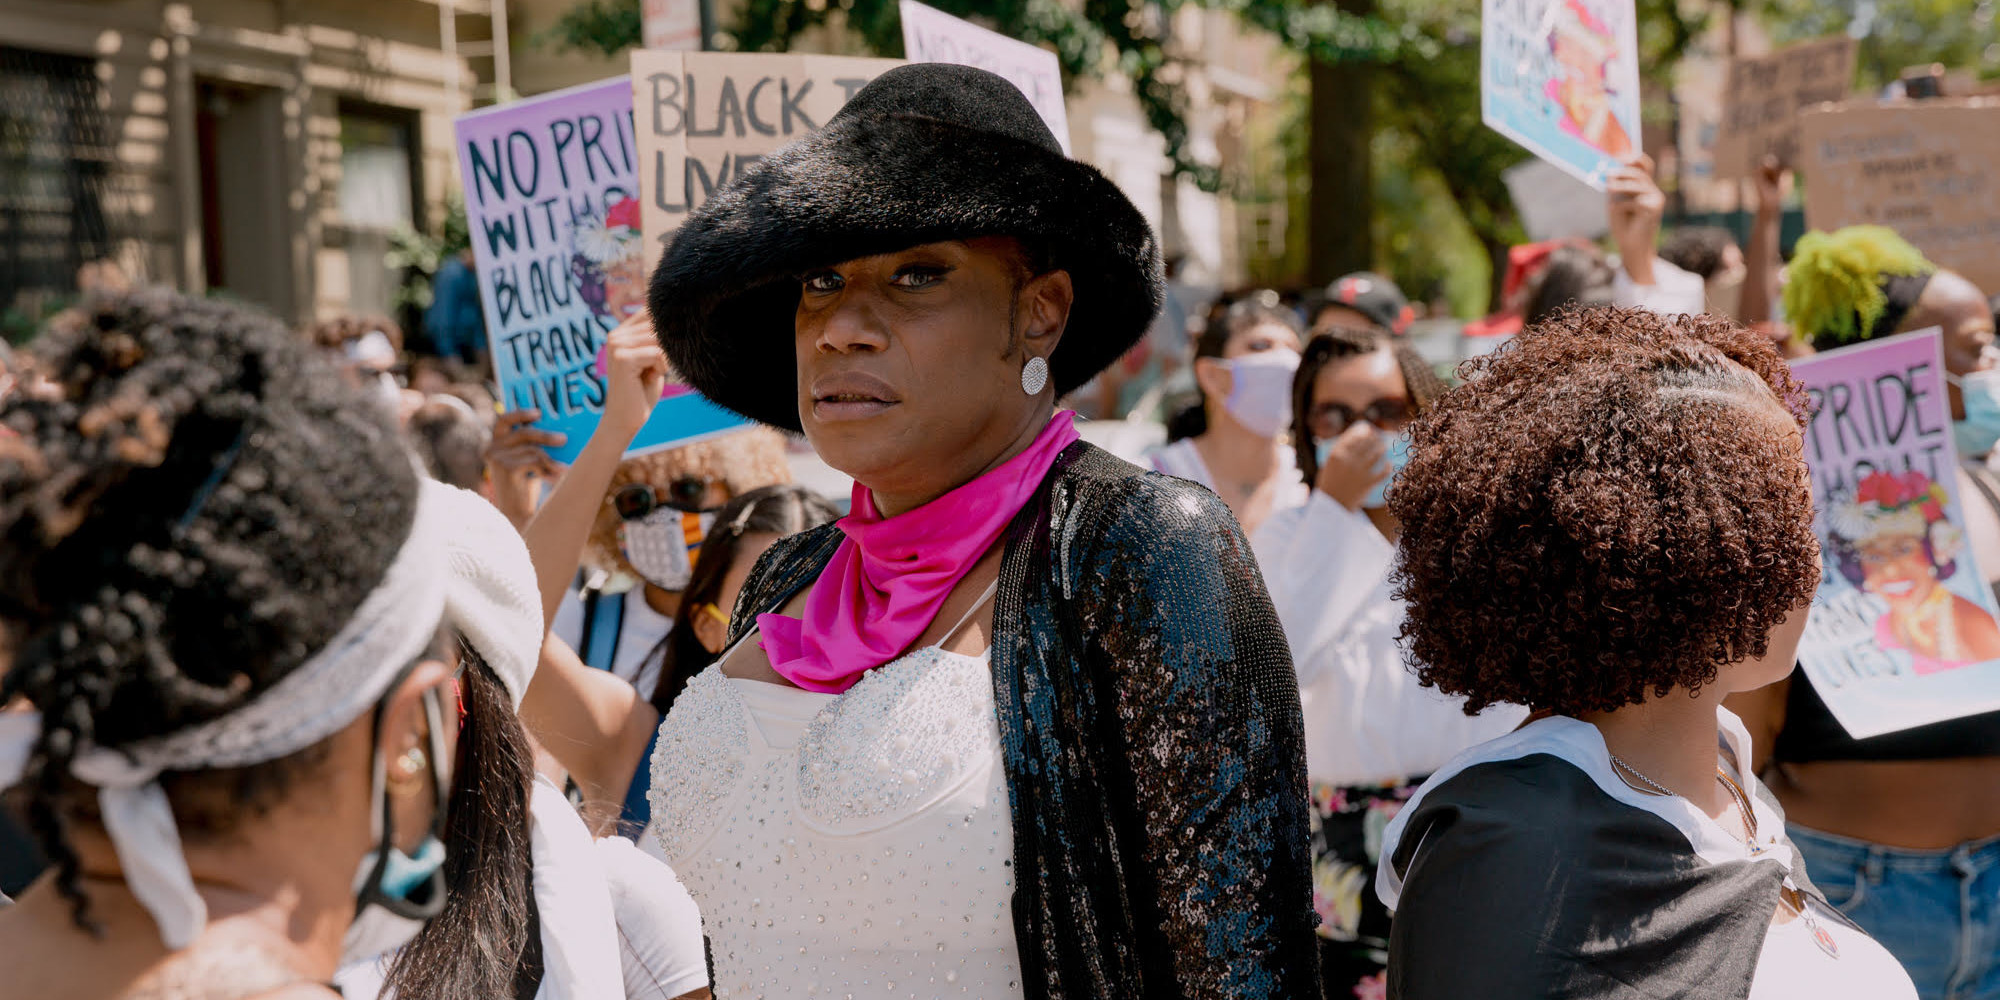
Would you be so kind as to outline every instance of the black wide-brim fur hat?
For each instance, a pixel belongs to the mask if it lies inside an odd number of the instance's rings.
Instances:
[[[1065,331],[1049,364],[1059,395],[1079,387],[1135,345],[1151,324],[1162,302],[1163,280],[1156,238],[1144,217],[1112,182],[1091,166],[1071,160],[1020,91],[997,74],[959,65],[923,63],[896,67],[865,86],[821,130],[782,148],[697,209],[674,235],[651,279],[648,301],[658,337],[679,375],[710,400],[756,420],[789,430],[800,430],[794,345],[800,274],[811,269],[935,242],[997,236],[1018,238],[1045,254],[1045,263],[1070,274],[1076,293]]]

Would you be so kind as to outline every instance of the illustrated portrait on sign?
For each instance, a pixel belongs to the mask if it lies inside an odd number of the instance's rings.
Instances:
[[[579,216],[571,231],[572,269],[580,295],[595,315],[618,323],[644,310],[645,304],[644,258],[639,200],[611,190],[601,215]]]
[[[1636,152],[1633,141],[1614,112],[1611,67],[1619,52],[1615,30],[1580,0],[1563,0],[1556,12],[1546,40],[1557,71],[1546,83],[1546,95],[1562,112],[1561,128],[1613,158],[1624,158]]]
[[[1850,497],[1836,500],[1829,509],[1828,556],[1842,576],[1859,589],[1880,599],[1888,609],[1875,622],[1875,640],[1883,649],[1906,651],[1916,675],[1932,674],[2000,657],[2000,624],[1980,605],[1952,592],[1944,582],[1956,573],[1964,547],[1963,533],[1947,516],[1949,498],[1946,489],[1919,470],[1897,473],[1877,471],[1862,478]]]

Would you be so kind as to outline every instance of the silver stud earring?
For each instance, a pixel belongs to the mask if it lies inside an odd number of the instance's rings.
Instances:
[[[1049,377],[1049,366],[1044,358],[1038,356],[1030,359],[1025,365],[1021,375],[1021,385],[1024,392],[1031,396],[1038,395],[1046,387]]]

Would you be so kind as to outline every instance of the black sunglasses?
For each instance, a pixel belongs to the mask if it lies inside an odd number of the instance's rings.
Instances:
[[[643,519],[662,507],[689,513],[701,513],[709,510],[702,505],[712,485],[710,480],[690,476],[674,479],[664,492],[649,484],[637,483],[625,485],[613,493],[612,502],[615,510],[621,519],[628,521]]]
[[[1384,430],[1395,431],[1407,424],[1413,415],[1413,410],[1407,399],[1377,399],[1357,413],[1343,404],[1329,403],[1318,405],[1309,413],[1308,426],[1315,438],[1323,440],[1337,437],[1356,421],[1366,422]]]

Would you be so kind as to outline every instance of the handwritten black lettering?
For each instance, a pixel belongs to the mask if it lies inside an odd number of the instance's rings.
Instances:
[[[523,130],[515,129],[508,133],[506,141],[506,163],[514,191],[525,197],[532,197],[538,190],[540,175],[539,149],[533,139]],[[519,151],[525,149],[529,168],[524,182]]]
[[[813,81],[809,79],[803,81],[795,92],[791,86],[791,80],[781,80],[781,119],[782,133],[787,136],[793,135],[795,131],[793,123],[794,118],[803,123],[802,131],[816,130],[819,126],[805,112],[802,103],[813,86]]]
[[[648,76],[652,98],[652,129],[654,135],[664,137],[680,134],[686,126],[686,114],[681,105],[681,76],[677,74],[658,73]],[[668,124],[665,115],[669,111],[673,112],[672,124]]]

